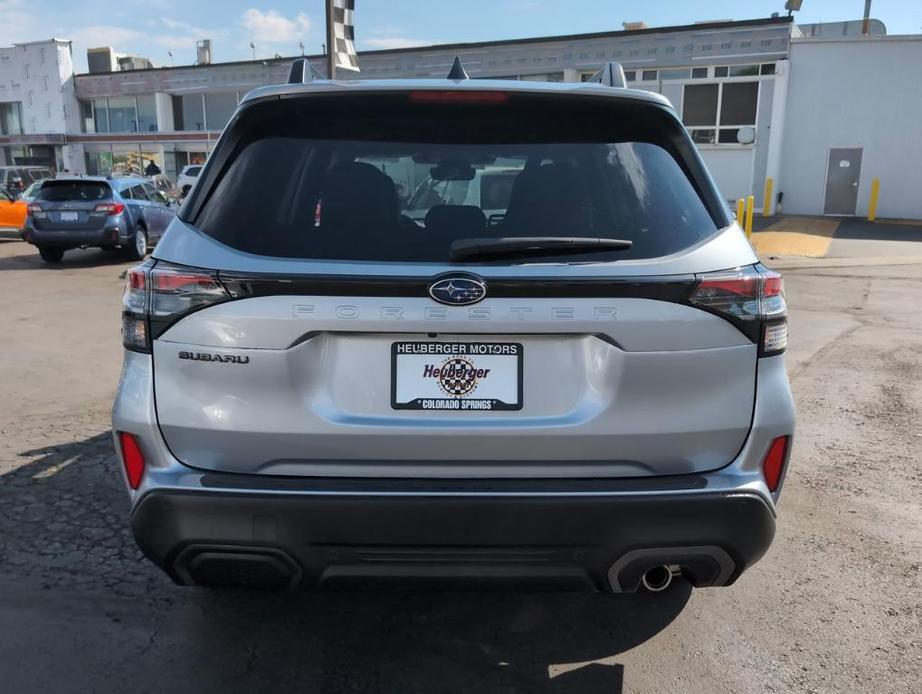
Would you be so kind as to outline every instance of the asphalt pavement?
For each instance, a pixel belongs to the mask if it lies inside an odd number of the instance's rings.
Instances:
[[[730,588],[693,590],[682,581],[663,594],[627,596],[572,594],[375,591],[358,593],[274,594],[178,588],[140,556],[127,530],[127,506],[110,440],[108,414],[120,367],[119,313],[124,261],[96,250],[69,253],[60,267],[46,267],[31,248],[17,242],[0,242],[0,692],[581,692],[918,692],[922,676],[922,385],[922,242],[916,258],[878,238],[859,258],[767,260],[785,269],[792,340],[787,356],[799,417],[791,467],[782,497],[778,533],[769,554]]]

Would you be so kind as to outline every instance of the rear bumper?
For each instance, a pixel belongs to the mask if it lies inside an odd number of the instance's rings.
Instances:
[[[31,226],[25,227],[22,231],[22,238],[29,243],[36,246],[63,247],[63,248],[96,247],[125,243],[127,236],[127,231],[123,224],[109,226],[101,230],[38,230]]]
[[[277,588],[347,586],[382,580],[437,582],[498,583],[623,592],[635,591],[645,570],[663,564],[678,565],[694,586],[728,585],[765,553],[774,535],[775,519],[771,504],[759,493],[631,493],[579,491],[559,493],[498,491],[472,487],[469,481],[403,492],[338,488],[256,492],[217,488],[197,491],[158,489],[146,494],[135,504],[130,524],[143,552],[180,584],[225,584]]]

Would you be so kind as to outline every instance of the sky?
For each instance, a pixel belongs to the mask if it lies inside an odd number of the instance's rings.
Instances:
[[[73,40],[77,71],[86,71],[86,48],[109,45],[120,52],[145,56],[158,65],[191,64],[195,59],[195,40],[212,38],[214,62],[252,59],[251,42],[255,44],[257,58],[298,55],[303,42],[306,54],[319,53],[324,42],[324,0],[0,0],[0,45],[54,38]],[[643,21],[652,28],[710,20],[765,18],[775,11],[783,12],[783,0],[356,0],[356,37],[359,50],[616,30],[626,21]],[[922,0],[873,0],[872,16],[885,22],[889,34],[922,33]],[[865,0],[803,0],[803,8],[795,17],[801,23],[861,19]]]

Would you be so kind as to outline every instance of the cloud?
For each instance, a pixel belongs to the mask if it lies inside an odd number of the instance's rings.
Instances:
[[[29,8],[23,0],[0,0],[0,17],[2,21],[0,25],[0,45],[7,46],[24,41],[35,40],[37,31],[41,28],[36,13]]]
[[[433,42],[430,40],[423,40],[399,37],[382,37],[380,38],[373,38],[362,40],[362,44],[371,48],[382,49],[387,49],[408,48],[431,45]]]
[[[293,20],[281,15],[276,11],[270,10],[263,12],[254,8],[249,8],[243,14],[241,22],[243,27],[250,31],[254,41],[264,43],[279,43],[295,41],[305,37],[310,27],[310,21],[307,15],[299,13]]]
[[[188,23],[164,17],[160,19],[161,23],[170,33],[159,33],[153,36],[154,43],[170,50],[180,50],[185,49],[194,50],[195,42],[200,39],[219,37],[225,33],[220,30],[210,30],[192,25]]]
[[[128,44],[132,44],[144,36],[141,32],[130,28],[108,25],[93,25],[72,31],[68,37],[77,46],[89,48],[108,46],[112,47],[123,52],[135,52],[133,51],[121,51],[124,48],[129,48]]]

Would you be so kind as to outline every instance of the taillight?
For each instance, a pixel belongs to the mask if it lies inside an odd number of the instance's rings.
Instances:
[[[775,493],[779,488],[788,455],[788,451],[790,440],[790,436],[783,436],[773,440],[763,461],[762,469],[766,484],[771,492]]]
[[[213,271],[153,261],[149,261],[128,271],[126,288],[123,300],[123,343],[125,348],[135,351],[150,352],[151,342],[184,315],[209,305],[222,302],[231,298]]]
[[[697,284],[689,300],[693,304],[726,318],[751,339],[759,345],[760,356],[770,356],[782,353],[787,347],[787,331],[786,306],[781,275],[760,265],[699,275]]]
[[[121,456],[123,465],[129,485],[132,490],[137,490],[143,478],[145,467],[145,461],[136,438],[132,435],[124,432],[119,432],[118,434],[121,452]]]
[[[46,217],[47,215],[39,204],[32,203],[27,206],[28,213],[34,217],[41,219]]]
[[[105,212],[109,216],[116,216],[125,211],[125,204],[118,202],[108,202],[106,203],[100,203],[96,205],[95,212]]]

